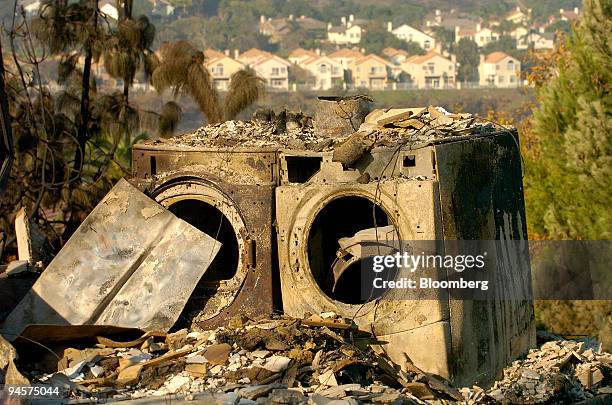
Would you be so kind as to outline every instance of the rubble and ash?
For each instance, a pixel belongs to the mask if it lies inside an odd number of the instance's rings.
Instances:
[[[356,329],[350,320],[341,318],[333,313],[324,313],[303,319],[275,316],[252,320],[242,317],[233,317],[228,326],[206,331],[184,329],[171,333],[148,333],[131,342],[119,342],[100,337],[89,347],[65,348],[60,354],[56,373],[30,369],[25,373],[33,384],[55,384],[69,389],[74,399],[99,400],[173,396],[188,399],[207,399],[216,404],[325,404],[332,400],[341,400],[341,404],[508,403],[562,403],[573,402],[611,393],[612,355],[604,352],[593,341],[554,340],[544,343],[540,348],[531,350],[525,359],[518,360],[504,370],[504,377],[487,389],[476,387],[457,389],[441,377],[423,371],[411,363],[403,370],[389,362],[381,351],[376,351],[369,345],[375,341],[375,337]]]
[[[288,148],[296,150],[324,151],[333,149],[335,145],[342,143],[353,135],[333,137],[315,132],[311,118],[298,113],[289,113],[284,111],[276,116],[272,113],[264,114],[256,112],[252,120],[246,121],[231,121],[203,126],[192,133],[180,135],[171,138],[149,141],[155,145],[169,145],[183,147],[221,148],[251,147],[272,148]],[[440,107],[429,106],[424,108],[378,109],[372,111],[358,129],[355,134],[366,133],[375,139],[372,146],[393,146],[407,141],[418,142],[426,142],[461,136],[482,135],[497,130],[506,130],[511,129],[467,113],[453,114]]]

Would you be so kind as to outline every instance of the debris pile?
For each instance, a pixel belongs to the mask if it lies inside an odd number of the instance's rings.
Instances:
[[[368,346],[373,340],[369,334],[358,331],[350,321],[342,319],[333,313],[324,313],[301,320],[285,317],[272,317],[255,321],[240,317],[233,318],[228,327],[210,331],[180,330],[171,334],[148,332],[136,340],[123,342],[97,336],[95,346],[62,349],[55,373],[32,372],[26,373],[32,383],[60,385],[70,390],[74,398],[102,399],[111,398],[135,398],[176,394],[188,395],[206,392],[225,403],[235,403],[234,399],[243,398],[249,401],[266,398],[272,403],[307,403],[309,399],[325,398],[340,399],[354,398],[354,403],[393,403],[402,399],[410,403],[437,398],[461,400],[461,394],[442,379],[423,372],[416,367],[406,372],[392,365]]]
[[[256,112],[251,121],[228,121],[223,123],[204,126],[189,134],[153,141],[153,144],[189,147],[276,147],[300,150],[322,151],[334,149],[334,145],[355,138],[366,137],[371,140],[369,147],[382,146],[393,146],[407,141],[416,142],[429,142],[451,137],[486,134],[500,129],[508,129],[468,113],[452,114],[440,107],[430,106],[426,108],[377,109],[369,113],[357,131],[351,135],[335,137],[327,133],[317,133],[314,128],[312,119],[300,113],[292,113],[284,111],[275,116],[273,112]]]
[[[612,393],[612,354],[601,351],[601,346],[590,340],[581,341],[567,340],[553,340],[545,343],[538,349],[531,349],[526,359],[516,361],[505,369],[503,379],[495,382],[491,389],[485,390],[478,387],[466,388],[461,390],[468,403],[479,403],[493,400],[502,403],[545,403],[554,402],[573,403],[590,399],[596,396],[604,396],[609,400]]]
[[[311,118],[298,113],[290,113],[284,112],[275,117],[273,111],[266,114],[256,112],[253,119],[249,121],[227,121],[222,123],[203,126],[192,133],[178,136],[172,138],[155,140],[152,144],[161,144],[185,147],[209,147],[222,148],[245,147],[281,147],[297,149],[321,150],[331,143],[315,135]]]
[[[118,341],[98,336],[94,346],[76,348],[71,347],[58,351],[57,372],[31,371],[25,374],[33,384],[51,384],[69,389],[72,397],[92,400],[123,399],[173,395],[185,398],[206,398],[217,404],[288,404],[321,404],[336,399],[344,400],[343,404],[380,404],[401,403],[420,404],[435,400],[481,403],[503,402],[522,403],[585,399],[612,392],[610,381],[612,356],[583,342],[569,341],[551,341],[531,351],[525,360],[517,361],[504,371],[504,378],[487,391],[477,387],[458,390],[440,377],[424,372],[409,362],[404,371],[393,365],[368,346],[376,340],[367,333],[356,330],[350,320],[342,319],[333,313],[325,313],[300,320],[282,316],[250,320],[243,317],[234,317],[228,326],[209,331],[184,329],[173,333],[148,332],[133,341]],[[39,358],[36,364],[39,368],[43,362]]]
[[[430,142],[445,138],[470,135],[481,135],[501,129],[509,129],[468,113],[453,114],[440,107],[429,106],[420,108],[410,108],[378,109],[371,112],[360,127],[358,132],[374,132],[378,134],[375,146],[390,146],[408,141],[415,142]]]

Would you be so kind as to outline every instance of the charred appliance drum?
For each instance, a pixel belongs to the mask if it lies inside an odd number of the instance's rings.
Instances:
[[[491,255],[496,268],[504,269],[499,276],[508,288],[498,297],[480,301],[456,299],[443,289],[412,299],[394,299],[397,290],[386,291],[382,297],[363,295],[360,250],[367,241],[377,241],[383,253],[387,250],[387,242],[399,239],[410,242],[420,248],[451,253],[453,240],[526,240],[526,230],[520,159],[515,131],[504,130],[484,135],[450,137],[398,147],[378,147],[364,155],[347,169],[341,163],[332,161],[332,153],[308,153],[286,152],[280,154],[281,184],[276,190],[276,217],[283,309],[289,315],[299,317],[330,311],[354,320],[360,328],[373,332],[380,341],[387,343],[380,346],[396,364],[406,364],[407,358],[422,369],[448,378],[459,384],[489,383],[511,361],[526,352],[536,342],[532,302],[513,295],[513,291],[527,292],[531,289],[528,263],[505,263],[503,255]],[[428,270],[428,276],[439,281],[447,278],[447,269]]]
[[[198,285],[184,312],[185,316],[196,321],[203,327],[213,327],[224,324],[235,315],[255,316],[273,312],[273,272],[274,244],[272,226],[274,215],[274,188],[277,181],[276,160],[276,150],[260,148],[218,148],[186,147],[181,145],[146,143],[135,145],[133,153],[133,180],[145,192],[176,215],[223,244],[219,253]]]

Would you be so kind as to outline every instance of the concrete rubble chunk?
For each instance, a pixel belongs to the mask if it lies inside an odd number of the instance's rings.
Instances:
[[[383,126],[407,119],[422,112],[425,109],[419,108],[393,108],[378,116],[376,120],[376,125]]]
[[[27,262],[32,266],[39,262],[45,265],[52,259],[52,249],[44,234],[40,230],[37,225],[30,220],[27,211],[22,207],[18,212],[15,218],[15,235],[17,243],[18,253],[18,260]]]
[[[338,386],[338,381],[337,383],[336,377],[333,370],[329,370],[324,373],[320,375],[319,376],[319,381],[322,385],[327,386]]]
[[[229,344],[224,343],[220,344],[216,344],[208,347],[202,354],[205,359],[210,363],[214,365],[221,365],[226,363],[228,359],[231,348]]]
[[[275,355],[270,357],[266,359],[266,361],[262,367],[267,370],[274,372],[279,372],[287,369],[291,362],[291,358],[283,356],[279,356]]]

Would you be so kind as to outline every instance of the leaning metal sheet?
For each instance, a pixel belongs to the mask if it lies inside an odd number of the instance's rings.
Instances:
[[[42,274],[28,293],[8,317],[0,330],[8,339],[13,340],[29,324],[107,325],[165,331],[171,328],[178,318],[193,290],[220,249],[220,243],[177,217],[122,179],[115,186],[94,209]]]

